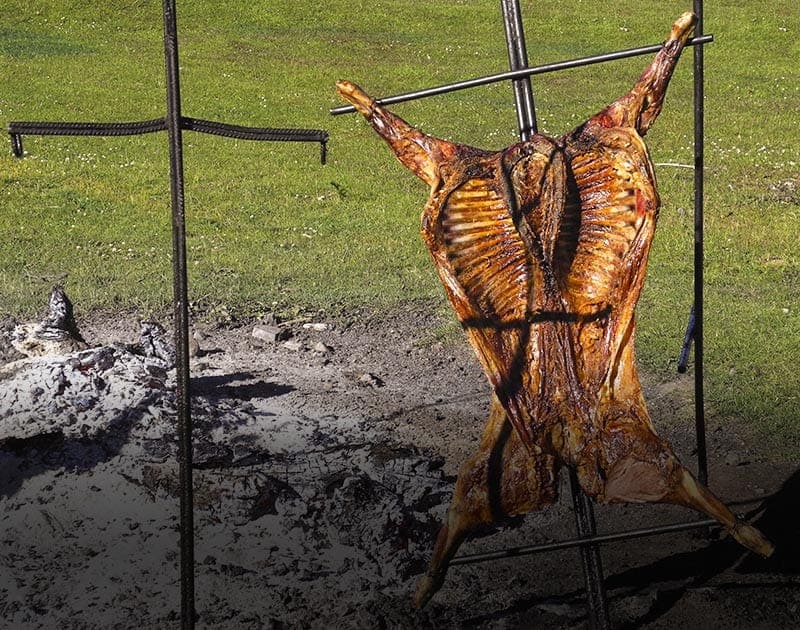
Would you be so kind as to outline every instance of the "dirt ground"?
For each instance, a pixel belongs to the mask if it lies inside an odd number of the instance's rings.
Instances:
[[[452,329],[450,314],[428,304],[411,304],[396,313],[379,315],[366,310],[330,319],[320,313],[281,323],[278,340],[257,340],[251,335],[256,322],[198,326],[200,354],[191,360],[195,459],[196,598],[199,628],[584,628],[589,626],[579,553],[573,549],[452,566],[444,586],[423,611],[414,610],[409,599],[429,556],[460,465],[475,450],[488,409],[489,389],[469,347],[440,333]],[[81,355],[83,362],[51,357],[44,373],[61,373],[57,388],[44,384],[32,403],[15,393],[0,414],[0,422],[13,427],[0,444],[0,625],[10,628],[162,628],[178,626],[180,599],[174,375],[125,353],[120,345],[104,355]],[[707,414],[711,488],[737,512],[747,515],[778,547],[769,561],[752,556],[715,530],[693,530],[604,544],[601,552],[614,628],[724,628],[728,630],[797,628],[800,617],[800,538],[796,519],[800,477],[797,465],[774,461],[737,431],[736,420]],[[567,485],[556,505],[464,543],[460,555],[569,539],[576,535]],[[677,375],[669,381],[644,383],[655,425],[691,468],[694,439],[691,375]],[[600,534],[699,519],[697,515],[672,506],[595,506]],[[77,323],[91,346],[135,342],[140,326],[133,315],[98,316]],[[112,378],[129,378],[132,394],[88,398],[78,387],[110,392]],[[0,390],[24,386],[27,364],[0,377]],[[66,401],[54,407],[47,392]]]

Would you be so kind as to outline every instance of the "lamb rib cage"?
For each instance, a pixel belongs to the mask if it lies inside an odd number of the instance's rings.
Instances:
[[[432,188],[422,216],[422,233],[447,294],[495,392],[491,413],[477,452],[461,467],[448,517],[434,548],[430,568],[419,584],[414,603],[423,606],[443,583],[447,567],[462,540],[479,525],[542,508],[556,500],[556,479],[561,464],[574,470],[585,494],[601,501],[669,502],[691,507],[716,519],[746,548],[768,556],[773,547],[756,529],[742,522],[680,464],[668,443],[657,436],[648,415],[634,360],[635,307],[639,297],[660,203],[650,158],[642,138],[659,114],[671,74],[697,19],[688,12],[675,21],[669,38],[630,91],[570,133],[554,140],[538,135],[496,153],[427,136],[381,106],[351,82],[337,83],[339,93],[366,117],[404,165]]]

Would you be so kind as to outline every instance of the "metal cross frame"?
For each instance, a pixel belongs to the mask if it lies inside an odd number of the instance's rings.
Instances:
[[[704,84],[703,44],[713,41],[713,36],[703,34],[703,0],[693,0],[693,9],[698,19],[695,29],[695,36],[686,43],[694,48],[694,299],[678,365],[678,372],[686,372],[690,347],[694,341],[695,420],[698,478],[705,485],[708,481],[703,382],[703,228],[704,108],[703,104]],[[694,529],[706,528],[718,524],[709,519],[602,535],[597,535],[592,501],[581,491],[575,472],[570,470],[570,485],[578,537],[572,540],[506,549],[502,551],[456,556],[449,565],[468,564],[575,547],[579,548],[586,587],[588,615],[593,630],[609,630],[611,626],[599,547],[601,543]],[[520,140],[527,141],[537,131],[535,104],[530,76],[657,52],[662,46],[658,44],[533,67],[529,66],[519,0],[500,0],[509,59],[510,71],[377,99],[380,104],[398,103],[508,80],[512,82]],[[332,115],[355,112],[353,106],[342,106],[329,110]]]
[[[175,0],[163,0],[165,63],[167,83],[167,116],[149,121],[118,123],[10,122],[7,126],[14,154],[23,157],[22,135],[122,136],[167,131],[169,139],[173,248],[173,295],[176,356],[181,501],[180,505],[181,557],[181,628],[193,629],[195,622],[191,399],[189,381],[189,330],[182,131],[188,130],[249,140],[318,142],[321,148],[321,159],[324,164],[328,132],[320,130],[284,129],[244,127],[182,116],[179,80],[177,27]],[[686,44],[694,47],[694,299],[678,368],[682,372],[686,370],[690,344],[694,341],[695,415],[697,445],[698,477],[704,485],[708,481],[703,389],[703,254],[704,78],[703,45],[714,40],[712,36],[703,34],[703,0],[693,0],[698,21],[694,38]],[[657,52],[659,44],[533,67],[529,67],[519,0],[501,0],[511,71],[379,99],[385,105],[510,80],[513,84],[520,139],[528,140],[537,130],[534,100],[530,76]],[[712,519],[602,535],[596,534],[592,503],[580,490],[573,472],[571,482],[578,538],[559,542],[456,557],[450,565],[465,564],[574,547],[580,548],[586,584],[590,620],[594,629],[603,630],[611,627],[599,550],[600,543],[706,527],[716,523]],[[353,107],[346,106],[331,109],[333,115],[353,112]]]
[[[180,502],[180,545],[181,627],[187,630],[194,628],[195,622],[193,489],[192,470],[192,431],[189,350],[189,325],[182,131],[188,130],[248,140],[316,142],[320,144],[321,162],[325,163],[328,134],[325,130],[265,128],[246,127],[182,116],[179,77],[177,24],[175,0],[163,0],[164,39],[167,113],[165,117],[146,121],[115,123],[79,122],[8,122],[7,127],[14,156],[24,156],[22,135],[113,136],[136,135],[164,131],[168,132],[172,221],[173,301],[174,335],[176,351],[176,401],[178,421]]]

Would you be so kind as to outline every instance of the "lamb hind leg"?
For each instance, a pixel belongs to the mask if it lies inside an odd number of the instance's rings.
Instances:
[[[774,546],[763,535],[758,529],[737,518],[726,505],[719,500],[713,493],[700,483],[684,468],[678,485],[665,497],[665,501],[693,508],[707,514],[721,523],[734,539],[746,548],[764,557],[768,557],[774,552]]]
[[[741,544],[748,549],[765,557],[771,556],[774,546],[754,527],[737,518],[727,506],[723,503],[707,488],[696,480],[693,476],[676,458],[665,442],[661,449],[629,456],[609,466],[604,495],[605,501],[655,502],[672,503],[694,509],[716,520]],[[650,441],[658,438],[651,434]]]
[[[557,496],[556,478],[557,465],[553,457],[541,455],[532,460],[533,455],[523,444],[509,422],[502,406],[495,398],[478,450],[460,469],[446,522],[439,532],[428,571],[419,581],[413,601],[416,607],[422,608],[443,584],[448,566],[462,542],[478,527],[539,509],[553,503]]]

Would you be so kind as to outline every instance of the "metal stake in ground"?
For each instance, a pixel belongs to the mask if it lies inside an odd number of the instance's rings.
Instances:
[[[693,332],[695,367],[695,416],[698,469],[698,479],[704,484],[708,484],[707,450],[706,446],[703,378],[703,300],[704,232],[703,228],[704,220],[704,103],[704,69],[703,46],[697,46],[694,50],[694,230],[694,313]],[[694,12],[697,17],[695,31],[698,36],[703,34],[703,0],[694,0]]]
[[[592,630],[606,630],[611,627],[604,582],[602,563],[598,544],[587,544],[579,548],[587,593],[588,614]],[[502,10],[509,56],[510,68],[513,71],[524,69],[528,64],[527,53],[519,0],[501,0]],[[513,80],[520,139],[524,141],[530,140],[531,136],[537,132],[535,105],[530,76],[525,76]],[[575,471],[570,471],[571,493],[578,535],[582,538],[592,538],[597,534],[592,501],[581,491]]]
[[[187,276],[182,141],[177,31],[175,0],[163,0],[166,81],[167,87],[167,128],[169,139],[173,245],[173,281],[178,423],[180,482],[181,489],[180,514],[181,626],[187,630],[194,628],[195,615],[194,604],[194,540],[192,462],[192,432],[189,373],[188,286]]]

